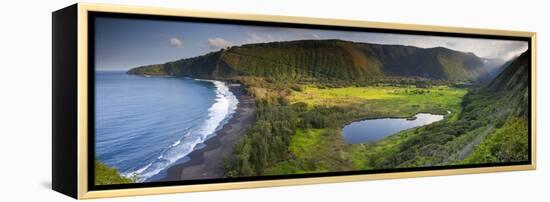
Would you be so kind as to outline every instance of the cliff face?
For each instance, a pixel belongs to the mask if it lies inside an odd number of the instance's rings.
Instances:
[[[529,60],[530,62],[529,54],[526,52],[521,55],[517,58],[509,63],[495,79],[489,84],[488,88],[498,91],[499,90],[516,90],[520,91],[525,89],[528,87],[529,75]]]
[[[500,92],[503,96],[502,97],[505,101],[513,104],[513,109],[517,115],[527,116],[529,107],[530,79],[530,55],[527,51],[517,58],[510,63],[495,79],[491,81],[487,87],[490,91],[496,92]]]
[[[457,81],[472,81],[489,76],[488,72],[483,66],[483,60],[471,53],[466,53],[439,47],[427,49],[409,46],[359,43],[337,40],[304,40],[300,41],[276,42],[244,45],[214,52],[201,56],[164,63],[139,67],[129,70],[128,74],[159,75],[184,76],[203,78],[230,78],[234,76],[242,75],[292,79],[297,80],[307,80],[323,78],[337,80],[360,81],[388,77],[420,77],[430,79]]]

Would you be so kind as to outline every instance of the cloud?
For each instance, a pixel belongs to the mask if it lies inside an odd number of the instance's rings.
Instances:
[[[221,38],[215,38],[211,39],[208,39],[208,45],[213,49],[219,49],[226,48],[232,46],[232,43],[228,41]]]
[[[455,42],[445,42],[445,46],[450,47],[456,47],[457,45],[457,43]]]
[[[250,32],[248,33],[248,37],[244,42],[245,44],[258,43],[266,43],[278,41],[288,41],[288,39],[286,39],[280,36],[278,37],[274,37],[273,35],[269,34],[259,34],[255,32]]]
[[[317,30],[306,29],[294,28],[284,28],[262,27],[253,27],[255,28],[250,28],[247,34],[247,38],[243,41],[243,44],[264,43],[275,42],[279,41],[302,40],[318,40],[322,38],[317,32]]]
[[[297,38],[307,40],[311,39],[318,40],[322,38],[317,34],[315,33],[298,33],[297,36]]]
[[[361,41],[370,43],[389,44],[394,44],[414,46],[423,48],[442,47],[464,52],[470,52],[480,57],[496,59],[508,60],[520,54],[528,49],[528,45],[527,42],[510,40],[490,39],[486,39],[462,37],[430,36],[402,34],[365,33],[359,33],[353,36],[354,41]]]
[[[465,52],[471,52],[481,57],[490,58],[499,58],[504,60],[508,60],[518,55],[527,50],[528,46],[527,42],[507,40],[487,39],[464,38],[452,37],[440,37],[439,39],[435,39],[432,43],[434,43],[444,47]],[[444,40],[447,43],[443,43]]]
[[[183,47],[183,44],[181,40],[176,37],[172,37],[171,39],[170,37],[169,43],[170,41],[170,45],[172,45],[174,47],[179,48]]]
[[[248,38],[244,42],[248,44],[253,43],[264,43],[278,41],[285,41],[281,39],[278,40],[270,34],[259,34],[255,32],[249,32],[248,34]]]
[[[528,43],[526,42],[511,41],[507,41],[505,42],[501,42],[500,46],[495,47],[495,49],[490,56],[495,57],[500,57],[506,60],[508,60],[520,55],[522,53],[528,50]]]

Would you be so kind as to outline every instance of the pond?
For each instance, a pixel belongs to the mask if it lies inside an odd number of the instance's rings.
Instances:
[[[354,144],[367,143],[374,142],[401,131],[411,128],[430,124],[434,122],[442,120],[444,117],[444,115],[440,115],[425,113],[417,113],[414,117],[406,118],[386,118],[370,119],[353,122],[350,124],[343,127],[342,132],[345,142],[349,144]]]

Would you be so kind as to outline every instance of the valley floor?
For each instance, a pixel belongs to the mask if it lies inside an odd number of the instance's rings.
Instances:
[[[326,172],[375,169],[366,161],[374,161],[373,154],[381,154],[387,152],[399,145],[412,136],[411,132],[418,129],[405,130],[375,143],[357,144],[346,144],[342,138],[341,127],[357,119],[392,117],[409,117],[421,112],[426,112],[446,115],[445,122],[451,122],[457,120],[462,108],[460,104],[464,96],[468,92],[467,89],[442,86],[427,88],[385,86],[373,87],[362,87],[328,88],[322,89],[310,86],[306,86],[301,92],[295,92],[288,98],[293,103],[305,102],[309,109],[338,107],[349,108],[354,112],[361,114],[358,118],[342,118],[339,124],[333,127],[302,129],[297,130],[290,143],[289,149],[293,156],[290,160],[278,163],[267,169],[265,174],[272,175],[295,173]]]
[[[234,161],[226,167],[226,177],[269,175],[282,175],[306,173],[349,171],[465,164],[512,162],[527,161],[527,121],[523,118],[513,118],[512,105],[507,102],[503,94],[482,91],[478,89],[458,88],[446,86],[434,86],[423,88],[412,86],[395,86],[385,85],[361,87],[339,87],[335,88],[311,85],[292,86],[290,93],[286,88],[275,85],[256,85],[248,89],[260,102],[257,115],[258,121],[235,147]],[[348,144],[344,142],[341,130],[344,126],[354,121],[373,118],[394,117],[410,117],[420,112],[445,115],[445,119],[428,125],[404,130],[374,143]],[[504,153],[498,153],[502,146]]]

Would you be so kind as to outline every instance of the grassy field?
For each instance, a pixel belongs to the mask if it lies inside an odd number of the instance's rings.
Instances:
[[[307,104],[309,108],[316,107],[332,107],[336,106],[345,107],[352,105],[357,106],[361,106],[372,111],[372,114],[379,113],[389,116],[409,116],[419,112],[429,112],[443,114],[448,114],[447,110],[453,114],[458,114],[461,109],[460,103],[462,99],[467,92],[467,89],[455,88],[444,86],[439,86],[428,88],[404,87],[380,86],[382,87],[357,87],[335,88],[327,88],[323,89],[311,86],[306,86],[300,91],[294,91],[288,98],[291,103],[295,103],[302,102]]]
[[[422,131],[422,127],[406,130],[374,143],[349,145],[344,142],[341,133],[341,128],[357,117],[365,118],[386,117],[408,117],[420,112],[426,112],[442,114],[446,115],[445,122],[452,122],[456,120],[461,110],[461,101],[468,90],[441,86],[427,88],[405,87],[393,87],[387,86],[373,87],[320,88],[312,86],[305,86],[299,91],[294,91],[287,97],[291,104],[305,103],[309,111],[326,108],[345,108],[346,114],[333,122],[337,122],[330,127],[302,129],[297,130],[291,139],[289,149],[291,156],[288,160],[276,164],[266,169],[265,174],[270,175],[326,172],[327,171],[340,171],[373,169],[373,165],[378,165],[380,161],[385,161],[388,154],[396,154],[403,143]]]

